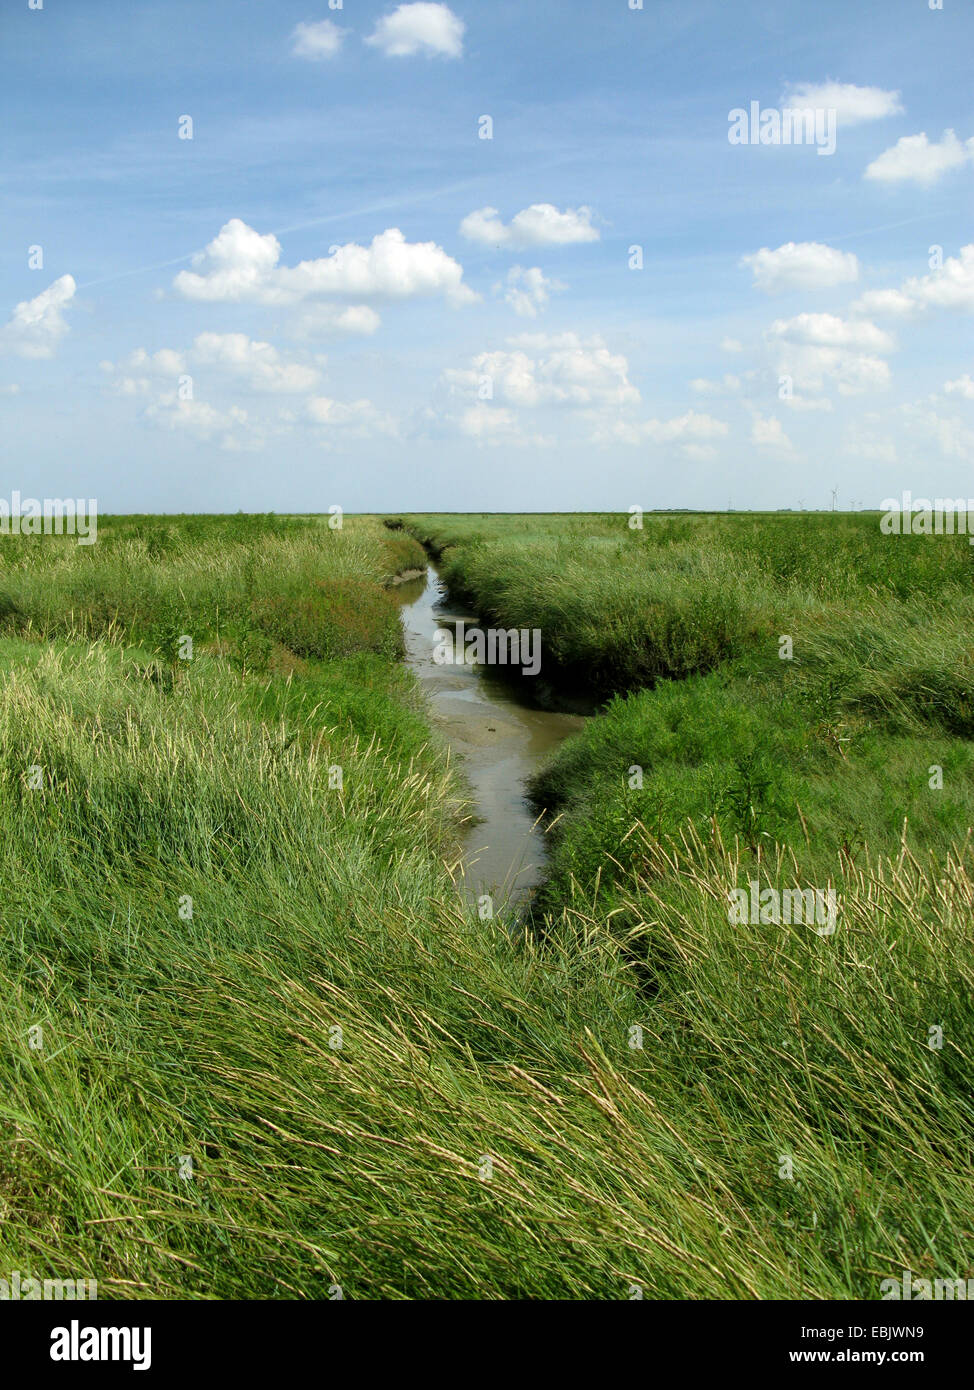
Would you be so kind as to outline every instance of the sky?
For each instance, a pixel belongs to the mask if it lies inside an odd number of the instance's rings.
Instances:
[[[974,496],[974,4],[969,0],[776,0],[461,0],[448,4],[334,0],[1,0],[0,38],[0,496],[96,498],[99,511],[549,511],[673,508],[877,507],[889,496]]]

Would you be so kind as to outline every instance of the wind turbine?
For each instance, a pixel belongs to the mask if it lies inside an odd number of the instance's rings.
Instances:
[[[836,508],[837,487],[833,487],[832,492],[832,511],[834,512]]]

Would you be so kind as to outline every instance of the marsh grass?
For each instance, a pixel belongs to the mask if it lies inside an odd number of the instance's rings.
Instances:
[[[554,759],[544,786],[561,807],[547,917],[526,933],[468,909],[452,881],[465,792],[445,749],[431,737],[413,681],[392,658],[384,583],[416,562],[415,542],[358,517],[332,535],[321,521],[167,518],[112,522],[90,558],[60,547],[0,551],[0,590],[8,599],[0,656],[0,1029],[0,1270],[96,1277],[102,1298],[321,1298],[520,1298],[777,1298],[878,1297],[880,1279],[915,1273],[969,1277],[974,1178],[970,1089],[974,870],[968,841],[970,747],[954,728],[966,719],[961,573],[939,558],[925,572],[944,640],[929,651],[904,596],[878,578],[854,596],[858,559],[800,570],[793,536],[781,541],[773,567],[746,553],[755,525],[743,518],[733,555],[694,557],[694,519],[672,518],[668,557],[633,556],[632,588],[605,522],[512,519],[504,525],[531,552],[531,525],[546,530],[527,576],[569,662],[600,653],[596,607],[617,614],[607,640],[619,672],[653,668],[656,685],[617,699]],[[770,884],[834,883],[843,907],[834,937],[800,927],[730,925],[726,893],[755,874]],[[593,608],[550,577],[589,534],[609,563],[593,572]],[[633,594],[670,615],[650,654],[629,651],[646,616],[625,617]],[[777,618],[795,583],[796,663],[777,662]],[[918,763],[944,763],[944,799],[924,801]],[[357,598],[294,613],[286,598],[326,592]],[[191,664],[173,655],[175,628],[200,636]],[[620,771],[639,755],[650,774],[635,796]],[[526,602],[512,581],[497,612]],[[725,625],[707,636],[707,604]]]

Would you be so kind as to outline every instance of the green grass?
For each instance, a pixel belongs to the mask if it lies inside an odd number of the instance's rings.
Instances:
[[[406,528],[439,555],[441,572],[454,594],[467,601],[492,625],[542,628],[546,670],[556,682],[580,685],[600,697],[710,670],[735,657],[777,650],[778,635],[814,625],[824,615],[873,605],[885,615],[885,603],[918,596],[927,604],[962,603],[961,619],[970,619],[974,556],[964,537],[881,537],[876,515],[646,515],[642,530],[629,528],[627,515],[403,518]]]
[[[625,515],[557,518],[406,518],[407,527],[439,553],[445,579],[492,625],[541,627],[543,678],[573,682],[611,701],[580,737],[565,743],[531,788],[538,808],[558,817],[544,905],[554,911],[575,891],[611,896],[625,880],[625,831],[638,820],[661,838],[677,835],[688,821],[738,839],[750,855],[779,842],[789,846],[804,872],[826,877],[836,854],[895,853],[906,821],[916,852],[941,851],[964,840],[974,819],[969,740],[974,733],[974,572],[966,537],[882,537],[875,515],[647,516],[642,530],[629,531]],[[933,767],[943,768],[943,788],[931,786]]]
[[[235,518],[118,518],[100,523],[97,547],[19,541],[0,546],[0,1030],[0,1274],[96,1278],[102,1298],[295,1298],[466,1298],[668,1298],[875,1298],[886,1276],[969,1277],[974,1180],[971,1100],[974,874],[970,850],[970,554],[937,538],[882,542],[865,518],[647,517],[644,533],[627,533],[624,517],[403,518],[412,536],[369,519]],[[466,792],[402,665],[389,579],[423,562],[414,536],[431,539],[479,611],[534,627],[574,679],[606,661],[595,693],[619,696],[558,751],[535,790],[559,815],[543,912],[529,929],[480,919],[452,885]],[[765,884],[834,884],[842,906],[838,932],[728,922],[727,890],[756,876]],[[780,634],[793,635],[793,661],[778,660]],[[928,765],[943,765],[944,790],[929,788]]]
[[[22,538],[0,550],[0,623],[8,632],[40,636],[69,635],[85,639],[118,633],[176,659],[179,637],[188,633],[197,642],[214,643],[243,662],[266,666],[276,643],[301,656],[329,657],[366,649],[394,656],[401,649],[396,607],[383,588],[398,572],[425,562],[418,544],[366,520],[350,517],[342,528],[332,530],[324,519],[238,517],[224,518],[102,518],[96,547],[44,537]]]

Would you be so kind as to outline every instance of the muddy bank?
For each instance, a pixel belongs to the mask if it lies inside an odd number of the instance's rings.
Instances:
[[[431,719],[460,759],[473,796],[477,820],[467,835],[462,888],[470,898],[490,893],[496,907],[504,903],[524,904],[543,875],[545,862],[544,833],[526,799],[525,784],[547,752],[584,725],[583,715],[539,707],[532,694],[530,678],[503,679],[494,668],[469,664],[442,664],[434,661],[434,649],[460,620],[474,624],[475,616],[449,600],[434,566],[423,574],[398,586],[396,596],[400,603],[407,663],[420,681],[429,702]]]
[[[420,568],[413,568],[407,569],[389,578],[386,582],[386,587],[395,587],[424,577],[426,572],[424,567]]]

